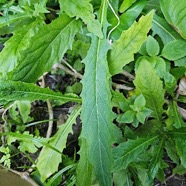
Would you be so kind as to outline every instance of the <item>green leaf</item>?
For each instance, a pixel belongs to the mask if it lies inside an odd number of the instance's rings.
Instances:
[[[146,42],[146,49],[149,56],[154,56],[158,55],[160,48],[158,43],[152,36],[148,36],[148,38]]]
[[[163,137],[157,147],[156,145],[155,147],[152,159],[149,166],[148,174],[151,181],[153,182],[154,179],[156,175],[161,167],[161,165],[163,154],[163,148],[165,139]]]
[[[51,23],[47,25],[42,26],[34,36],[30,40],[29,44],[21,54],[21,56],[18,61],[18,65],[16,66],[14,70],[9,73],[9,79],[17,81],[19,80],[27,82],[34,82],[45,72],[50,70],[53,64],[59,62],[62,58],[64,54],[72,45],[74,38],[75,34],[79,31],[81,23],[79,21],[70,18],[65,15],[61,15]]]
[[[93,13],[93,8],[91,2],[90,4],[90,0],[77,0],[79,1],[73,0],[59,0],[60,6],[63,11],[65,11],[65,12],[68,16],[72,17],[76,16],[78,18],[80,17],[87,26],[87,29],[91,32],[98,36],[98,37],[102,38],[103,36],[101,29],[101,25],[98,20],[95,19],[95,15]]]
[[[161,115],[163,112],[163,111],[162,107],[165,101],[164,100],[164,92],[165,92],[163,88],[162,82],[157,74],[155,70],[149,62],[144,59],[142,59],[136,72],[136,78],[134,81],[134,83],[136,87],[136,92],[143,95],[145,97],[146,103],[146,107],[152,110],[152,116],[156,118],[156,119],[160,121],[161,119]]]
[[[106,57],[107,52],[109,48],[109,42],[105,39],[99,39],[92,35],[92,43],[87,55],[87,56],[83,61],[85,64],[85,74],[82,82],[83,86],[82,97],[83,101],[82,110],[82,114],[81,116],[83,125],[82,126],[82,138],[86,139],[88,147],[88,155],[91,163],[94,168],[101,185],[111,185],[111,166],[112,162],[111,149],[111,138],[112,130],[111,123],[112,119],[111,106],[111,96],[108,82],[109,78],[109,74]]]
[[[61,154],[60,154],[52,149],[47,147],[44,147],[41,152],[38,159],[36,166],[41,176],[41,180],[44,181],[54,173],[58,170],[58,167],[62,160]],[[72,126],[76,121],[77,116],[80,114],[81,108],[82,107],[78,106],[73,109],[71,114],[65,123],[66,124],[61,125],[58,130],[57,132],[52,138],[49,143],[49,145],[57,149],[58,149],[61,153],[66,146],[67,138],[69,133],[72,133]],[[52,165],[51,163],[52,161]]]
[[[148,146],[158,139],[159,136],[155,135],[157,136],[153,136],[144,138],[140,138],[133,140],[129,140],[126,142],[121,143],[121,144],[113,149],[114,163],[114,170],[112,171],[118,171],[122,169],[126,169],[131,162],[135,161],[138,156],[146,150]]]
[[[178,110],[178,107],[176,102],[174,101],[169,103],[169,107],[167,112],[168,118],[166,122],[167,125],[172,128],[172,126],[173,126],[178,129],[178,128],[185,127],[185,125]]]
[[[78,164],[77,171],[76,169],[77,175],[77,181],[76,185],[79,186],[87,186],[91,185],[92,171],[92,166],[89,161],[88,156],[88,147],[86,143],[86,140],[82,138],[79,140],[81,141],[80,150],[79,155],[80,153],[80,160]]]
[[[139,21],[134,23],[127,31],[123,31],[120,38],[113,44],[112,49],[109,54],[109,65],[110,73],[113,75],[120,73],[122,70],[123,66],[127,65],[129,63],[134,60],[134,54],[139,51],[141,46],[146,39],[147,38],[147,34],[149,31],[151,27],[152,20],[154,12],[155,11],[151,11],[150,13],[145,16],[142,16]]]
[[[124,0],[119,9],[120,13],[122,13],[129,8],[132,4],[136,2],[136,0]]]
[[[176,144],[176,148],[178,156],[179,156],[181,161],[181,165],[186,168],[186,151],[185,144],[185,140],[184,140],[180,138],[174,138]]]
[[[133,23],[135,21],[142,11],[146,3],[146,0],[139,0],[141,1],[136,1],[130,8],[119,17],[120,21],[120,23],[116,29],[112,32],[111,37],[114,41],[115,40],[119,38],[123,30],[127,30]],[[112,20],[109,20],[109,24],[110,22],[114,27],[117,23],[117,18],[115,22],[114,21],[114,24]]]
[[[107,53],[110,48],[110,46],[106,37],[107,19],[106,21],[107,13],[108,1],[104,0],[101,5],[99,15],[99,19],[102,24],[104,33],[104,39],[99,38],[92,34],[92,39],[90,48],[86,57],[83,61],[85,64],[85,73],[82,81],[83,87],[81,96],[83,100],[82,105],[82,112],[81,116],[82,122],[82,131],[81,138],[85,139],[87,144],[88,152],[88,159],[92,166],[100,185],[100,186],[109,185],[112,183],[111,170],[113,160],[112,156],[111,145],[114,140],[113,130],[112,125],[112,119],[113,117],[111,105],[111,94],[109,84],[109,79],[110,77],[107,60]]]
[[[118,116],[120,117],[117,118],[117,122],[124,123],[132,123],[134,121],[135,117],[135,112],[133,110],[129,110],[127,111],[123,114]]]
[[[160,1],[161,9],[167,21],[174,27],[176,31],[178,31],[183,38],[186,39],[186,23],[185,25],[186,19],[186,5],[185,0],[176,0],[178,1],[170,0],[162,0]]]
[[[29,40],[33,35],[35,31],[34,31],[39,25],[38,21],[36,21],[32,23],[25,26],[23,26],[19,29],[15,31],[13,36],[5,43],[5,46],[2,51],[0,57],[0,73],[2,73],[4,78],[6,76],[7,72],[12,71],[17,64],[17,61],[20,56],[20,52],[22,52],[27,46],[29,42]]]
[[[23,101],[30,101],[41,100],[45,101],[48,99],[55,100],[59,100],[63,103],[70,101],[75,102],[80,102],[81,99],[76,96],[71,94],[69,95],[62,95],[62,94],[58,92],[54,92],[51,90],[47,88],[41,88],[33,84],[29,83],[20,82],[8,81],[0,81],[0,104],[2,104],[13,101],[18,101],[16,100]]]
[[[134,106],[139,110],[146,105],[146,101],[143,95],[141,94],[135,99],[134,104]]]
[[[169,60],[177,60],[181,58],[186,56],[185,49],[186,51],[186,41],[184,40],[176,40],[172,41],[166,44],[164,47],[162,51],[162,56]]]
[[[181,36],[173,29],[172,28],[166,21],[166,20],[160,17],[155,14],[153,20],[152,25],[153,35],[159,35],[164,44],[168,44],[167,43],[176,39],[181,39]]]

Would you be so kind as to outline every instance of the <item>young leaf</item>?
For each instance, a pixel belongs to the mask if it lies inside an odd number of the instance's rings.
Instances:
[[[186,5],[185,0],[176,0],[178,1],[172,0],[161,0],[160,3],[162,11],[167,21],[174,27],[176,31],[178,31],[183,38],[186,39],[186,23],[185,25],[186,17]]]
[[[172,41],[166,44],[164,47],[162,51],[162,56],[169,60],[177,60],[181,58],[186,56],[185,49],[186,51],[186,41],[184,40],[176,40]]]
[[[93,8],[90,2],[90,0],[77,0],[79,1],[73,0],[59,0],[60,6],[63,11],[65,11],[65,12],[68,16],[72,17],[77,16],[75,17],[80,17],[87,26],[87,29],[91,32],[98,36],[98,37],[102,38],[103,36],[101,29],[101,25],[98,20],[95,19],[95,15],[93,13]]]
[[[162,105],[163,107],[164,101],[164,91],[162,83],[158,75],[157,75],[155,70],[149,62],[144,59],[140,61],[140,63],[138,68],[136,72],[136,78],[134,81],[134,83],[136,87],[136,92],[143,95],[145,97],[146,103],[146,107],[152,110],[152,114],[156,119],[160,121],[161,119],[161,115],[163,112]]]
[[[49,147],[44,147],[38,159],[36,166],[41,176],[41,180],[44,181],[54,173],[58,170],[59,163],[62,161],[61,154],[60,154],[52,149],[48,148]],[[78,106],[73,109],[72,113],[69,117],[65,124],[64,124],[60,126],[58,131],[57,132],[52,138],[49,143],[49,145],[54,147],[54,148],[58,149],[61,153],[66,146],[67,138],[69,133],[72,133],[72,126],[76,121],[77,116],[80,114],[81,108],[82,107]],[[51,163],[52,161],[52,165]]]
[[[74,38],[75,34],[79,31],[81,23],[75,19],[71,19],[65,15],[61,15],[51,23],[47,25],[42,26],[35,35],[31,38],[31,42],[29,44],[22,53],[17,65],[14,70],[10,72],[8,76],[10,80],[30,82],[34,82],[45,72],[50,70],[53,64],[59,62],[62,58],[64,54],[72,45]]]
[[[126,169],[129,164],[134,161],[135,161],[138,156],[143,152],[144,152],[147,147],[152,143],[157,140],[159,136],[157,135],[155,136],[153,136],[144,138],[140,138],[133,140],[129,140],[126,142],[121,143],[120,145],[113,149],[114,163],[114,170],[112,171],[118,171],[122,169]]]
[[[64,103],[69,101],[76,102],[80,102],[80,98],[77,97],[73,95],[62,95],[61,93],[57,92],[55,92],[47,88],[41,88],[33,84],[29,83],[20,82],[8,81],[0,81],[0,104],[3,104],[9,102],[18,100],[21,101],[30,101],[41,100],[46,101],[47,99],[58,100],[62,101]]]
[[[140,50],[140,48],[143,43],[146,39],[147,38],[147,34],[149,31],[151,27],[152,20],[154,12],[155,11],[151,11],[150,13],[140,19],[139,22],[135,22],[128,30],[123,32],[120,38],[113,44],[112,49],[109,54],[109,65],[110,73],[113,75],[120,73],[122,70],[123,66],[127,65],[129,62],[133,61],[134,57],[134,54]]]
[[[29,39],[33,36],[34,32],[34,31],[38,26],[39,25],[38,21],[36,21],[32,23],[22,27],[14,32],[14,34],[5,44],[5,46],[2,51],[0,57],[0,73],[2,73],[4,78],[5,75],[6,77],[6,73],[13,70],[16,65],[17,65],[17,61],[20,55],[20,51],[21,53],[27,46],[29,42],[28,38]]]
[[[147,52],[149,55],[150,56],[154,56],[158,55],[160,48],[158,43],[152,36],[148,36],[148,38],[146,42],[146,48]]]

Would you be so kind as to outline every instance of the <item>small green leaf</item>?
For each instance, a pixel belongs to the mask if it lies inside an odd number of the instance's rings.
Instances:
[[[161,120],[161,114],[163,113],[163,109],[162,108],[165,101],[164,100],[164,91],[162,82],[157,74],[155,70],[149,62],[144,59],[140,61],[140,63],[138,68],[136,72],[136,77],[134,81],[134,83],[136,87],[136,92],[143,95],[145,97],[146,103],[146,107],[152,110],[152,116],[156,118],[157,120]]]
[[[146,105],[146,101],[143,95],[141,94],[135,99],[134,104],[134,105],[137,109],[141,110],[139,109],[143,107]]]
[[[186,19],[186,5],[185,0],[176,0],[178,1],[172,0],[162,0],[160,1],[161,9],[167,21],[174,27],[176,31],[178,31],[183,38],[186,39],[186,23],[185,25]]]
[[[123,31],[120,38],[113,44],[112,49],[109,54],[109,65],[110,73],[113,75],[117,74],[121,72],[122,72],[122,68],[129,63],[134,60],[134,54],[139,51],[141,46],[146,39],[147,38],[147,34],[149,31],[151,27],[152,20],[154,12],[155,11],[152,11],[144,17],[143,15],[139,21],[134,23],[127,31]]]
[[[95,15],[93,13],[93,8],[91,2],[90,4],[90,0],[81,0],[75,1],[77,0],[59,0],[60,6],[63,11],[65,11],[65,13],[71,17],[77,16],[75,17],[79,18],[80,17],[87,26],[88,30],[96,35],[101,38],[103,37],[103,35],[101,29],[101,25],[98,20],[95,19]]]
[[[81,99],[76,96],[72,94],[68,95],[62,95],[61,93],[57,92],[55,92],[47,88],[41,88],[33,84],[29,83],[9,81],[0,81],[0,103],[3,104],[13,101],[19,100],[20,101],[29,101],[31,102],[37,100],[41,100],[45,101],[48,99],[55,100],[59,100],[63,103],[70,101],[75,102],[80,102]]]
[[[38,159],[36,166],[41,176],[41,180],[44,181],[49,177],[55,172],[58,170],[58,167],[60,163],[62,160],[61,154],[48,147],[45,146],[42,150],[42,151]],[[72,133],[72,126],[76,121],[77,116],[80,114],[81,108],[82,107],[78,106],[73,109],[71,114],[65,123],[66,124],[61,125],[58,130],[57,132],[52,138],[49,143],[49,145],[57,149],[58,149],[61,153],[66,146],[67,138],[69,133]],[[51,163],[52,161],[52,165]]]
[[[134,120],[135,116],[135,112],[133,110],[129,110],[127,111],[123,114],[118,117],[117,120],[118,122],[123,123],[132,123]]]
[[[177,60],[181,58],[186,56],[185,49],[186,51],[186,41],[182,40],[176,40],[172,41],[166,44],[163,49],[162,52],[162,56],[169,60]]]
[[[148,38],[146,42],[146,49],[149,56],[154,56],[158,55],[158,54],[160,50],[159,44],[158,43],[152,36],[148,36]]]
[[[159,136],[152,136],[150,137],[144,138],[140,138],[133,140],[129,140],[126,142],[121,143],[121,144],[113,149],[114,161],[114,171],[118,171],[122,169],[126,169],[131,162],[135,161],[138,156],[145,151],[148,146],[158,139]]]

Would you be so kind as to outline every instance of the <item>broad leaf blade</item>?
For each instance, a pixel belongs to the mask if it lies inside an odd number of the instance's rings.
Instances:
[[[57,92],[55,92],[47,88],[41,88],[33,84],[29,83],[20,82],[6,81],[0,81],[0,104],[2,104],[13,101],[18,101],[16,100],[23,101],[30,101],[41,100],[46,101],[47,99],[63,101],[61,102],[63,103],[70,101],[75,102],[80,102],[81,99],[77,97],[74,95],[62,95],[61,93]]]
[[[98,36],[102,38],[103,36],[101,29],[101,25],[98,20],[95,19],[95,15],[93,13],[93,8],[91,2],[90,4],[90,0],[77,0],[79,1],[73,0],[60,0],[59,2],[62,10],[66,12],[65,13],[71,17],[80,17],[87,26],[88,30]]]
[[[161,0],[160,3],[162,11],[167,21],[174,27],[176,31],[178,31],[183,38],[186,39],[186,6],[185,0],[176,0],[178,1],[172,0]]]
[[[142,59],[136,72],[136,78],[134,81],[134,85],[135,83],[137,93],[141,94],[145,97],[146,101],[146,107],[149,108],[153,111],[152,114],[156,119],[160,121],[161,119],[161,114],[163,113],[163,109],[162,109],[164,102],[164,91],[162,82],[159,77],[156,73],[156,71],[148,61],[145,60],[147,59]]]
[[[124,66],[131,62],[134,58],[134,54],[139,51],[142,44],[143,44],[147,37],[147,33],[148,33],[151,27],[152,20],[154,12],[153,11],[151,12],[145,16],[141,17],[142,18],[138,21],[140,22],[135,22],[128,30],[123,32],[121,36],[113,45],[113,47],[109,54],[109,65],[110,73],[113,75],[117,74],[121,72],[123,67]]]
[[[154,18],[152,24],[152,28],[154,36],[156,34],[158,34],[159,35],[163,42],[165,44],[173,40],[177,39],[181,39],[181,36],[173,29],[172,28],[166,21],[166,20],[156,15],[154,15]]]
[[[38,26],[39,25],[38,21],[36,21],[32,23],[22,27],[23,28],[17,29],[14,33],[14,34],[5,44],[5,46],[0,54],[0,73],[2,73],[4,78],[6,75],[6,73],[12,71],[17,64],[17,61],[20,55],[20,51],[21,53],[27,46],[29,42],[29,39],[33,36],[34,32],[34,31]]]
[[[30,43],[25,50],[21,54],[21,56],[15,69],[9,73],[9,79],[17,81],[19,80],[27,82],[34,82],[45,72],[50,70],[53,64],[59,62],[62,58],[64,54],[71,46],[73,42],[75,34],[79,31],[81,23],[75,19],[71,19],[65,15],[62,15],[51,23],[47,25],[42,26],[38,31],[31,39]]]
[[[138,156],[143,152],[144,152],[147,147],[151,144],[158,139],[158,135],[144,138],[140,138],[133,140],[129,140],[126,142],[121,143],[120,145],[113,149],[114,163],[114,171],[118,171],[122,169],[126,169],[131,162],[135,161]]]
[[[177,60],[186,56],[185,49],[186,51],[186,41],[184,40],[175,40],[173,41],[172,41],[166,44],[163,49],[162,52],[162,56],[169,60]]]
[[[111,96],[108,82],[109,74],[106,57],[107,52],[109,48],[109,44],[107,40],[101,40],[92,35],[92,43],[87,55],[84,61],[85,65],[85,74],[82,83],[83,83],[82,100],[83,98],[82,113],[81,117],[83,125],[82,128],[82,138],[85,138],[87,140],[88,148],[88,152],[89,158],[91,163],[94,168],[101,185],[111,185],[111,166],[112,162],[111,149],[111,129],[112,131],[111,122],[112,117],[111,108]]]
[[[44,181],[54,173],[58,170],[58,167],[62,160],[61,154],[47,147],[44,147],[38,159],[38,161],[36,165],[37,169],[38,169],[41,176],[42,181]],[[81,108],[82,107],[78,106],[73,109],[73,110],[67,121],[62,125],[60,126],[58,131],[57,132],[52,138],[52,139],[49,143],[49,145],[57,149],[58,149],[61,153],[63,150],[66,146],[67,138],[69,133],[72,133],[72,126],[76,121],[77,116],[80,114]]]

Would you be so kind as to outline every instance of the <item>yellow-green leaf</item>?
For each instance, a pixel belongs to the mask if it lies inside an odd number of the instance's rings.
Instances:
[[[134,23],[127,31],[123,31],[120,38],[113,44],[112,49],[109,54],[109,65],[110,73],[113,75],[117,74],[121,72],[122,72],[122,68],[129,63],[134,60],[134,54],[139,51],[142,44],[143,44],[147,37],[147,33],[148,33],[151,27],[154,11],[151,11],[150,13],[145,16],[142,16],[139,21]]]

